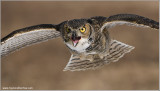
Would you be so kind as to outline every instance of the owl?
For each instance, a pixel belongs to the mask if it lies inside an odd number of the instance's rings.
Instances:
[[[98,16],[89,18],[79,19],[68,20],[56,25],[54,24],[42,24],[28,27],[16,30],[11,33],[5,37],[1,39],[1,55],[2,57],[7,55],[17,50],[30,45],[42,42],[47,40],[54,39],[60,37],[63,39],[64,43],[71,53],[71,56],[68,63],[64,69],[64,71],[82,71],[92,69],[96,69],[102,67],[103,65],[118,61],[120,58],[124,56],[124,54],[129,53],[134,47],[110,38],[109,32],[108,30],[113,27],[117,25],[121,25],[124,24],[132,26],[142,27],[146,27],[151,28],[157,30],[159,29],[159,22],[154,21],[154,20],[137,15],[131,14],[116,14],[118,15],[113,15],[109,17]]]

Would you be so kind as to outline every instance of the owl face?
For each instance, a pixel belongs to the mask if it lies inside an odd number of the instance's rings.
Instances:
[[[65,43],[69,48],[78,52],[84,52],[86,48],[88,48],[90,46],[91,42],[89,41],[92,29],[91,26],[87,21],[87,20],[84,19],[80,20],[76,19],[78,20],[74,20],[68,21],[64,24],[64,33],[62,34],[64,39]]]

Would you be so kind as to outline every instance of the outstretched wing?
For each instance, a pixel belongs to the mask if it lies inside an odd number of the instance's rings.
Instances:
[[[121,58],[126,54],[130,52],[134,49],[134,47],[118,41],[116,40],[111,40],[109,51],[107,55],[108,56],[106,56],[102,59],[98,58],[100,57],[94,58],[94,60],[93,61],[87,60],[89,59],[81,60],[79,55],[76,55],[72,54],[70,59],[68,63],[64,69],[64,71],[81,71],[93,69],[93,70],[101,67],[112,62],[116,62],[117,61]]]
[[[16,51],[16,50],[30,45],[41,42],[51,39],[55,38],[60,36],[60,32],[57,30],[56,29],[55,25],[49,24],[40,24],[42,25],[37,25],[28,27],[14,31],[5,37],[1,39],[1,55],[2,57],[12,52]]]
[[[89,69],[93,70],[101,67],[106,64],[105,60],[98,58],[94,59],[94,61],[93,62],[87,59],[83,60],[81,60],[79,55],[74,55],[72,54],[70,59],[68,63],[64,69],[63,71],[80,71],[91,70]]]
[[[142,27],[148,27],[156,29],[159,29],[159,22],[157,22],[151,19],[143,17],[138,15],[130,14],[116,14],[118,15],[114,15],[107,18],[106,19],[103,24],[102,28],[100,29],[103,30],[105,28],[110,28],[117,25],[123,25],[124,24],[133,26]]]

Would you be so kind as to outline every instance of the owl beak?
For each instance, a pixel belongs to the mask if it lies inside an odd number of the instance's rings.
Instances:
[[[78,43],[81,38],[82,37],[76,36],[78,35],[74,32],[73,32],[71,37],[72,41],[74,47],[76,47]]]

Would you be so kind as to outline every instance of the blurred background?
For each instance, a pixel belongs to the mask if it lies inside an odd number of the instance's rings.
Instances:
[[[131,26],[121,25],[122,26],[117,26],[109,30],[112,38],[130,45],[134,46],[136,48],[134,50],[127,54],[117,62],[107,65],[97,70],[92,70],[77,72],[72,72],[68,71],[64,72],[63,69],[66,65],[70,57],[70,53],[68,49],[64,44],[61,38],[56,39],[45,42],[27,47],[13,53],[1,59],[2,71],[2,87],[32,87],[36,90],[88,90],[149,90],[153,90],[158,89],[159,64],[158,31],[153,29],[132,27]],[[6,2],[2,1],[2,6],[1,37],[5,36],[17,29],[39,24],[57,24],[63,21],[78,18],[88,18],[94,16],[105,16],[107,17],[115,14],[126,13],[135,14],[150,18],[157,21],[159,20],[158,15],[158,1],[122,1],[110,2],[112,1],[91,2],[87,1],[83,2],[73,2],[53,1],[47,2],[41,1],[27,2],[29,1],[18,2],[14,1],[14,2],[8,1]]]

